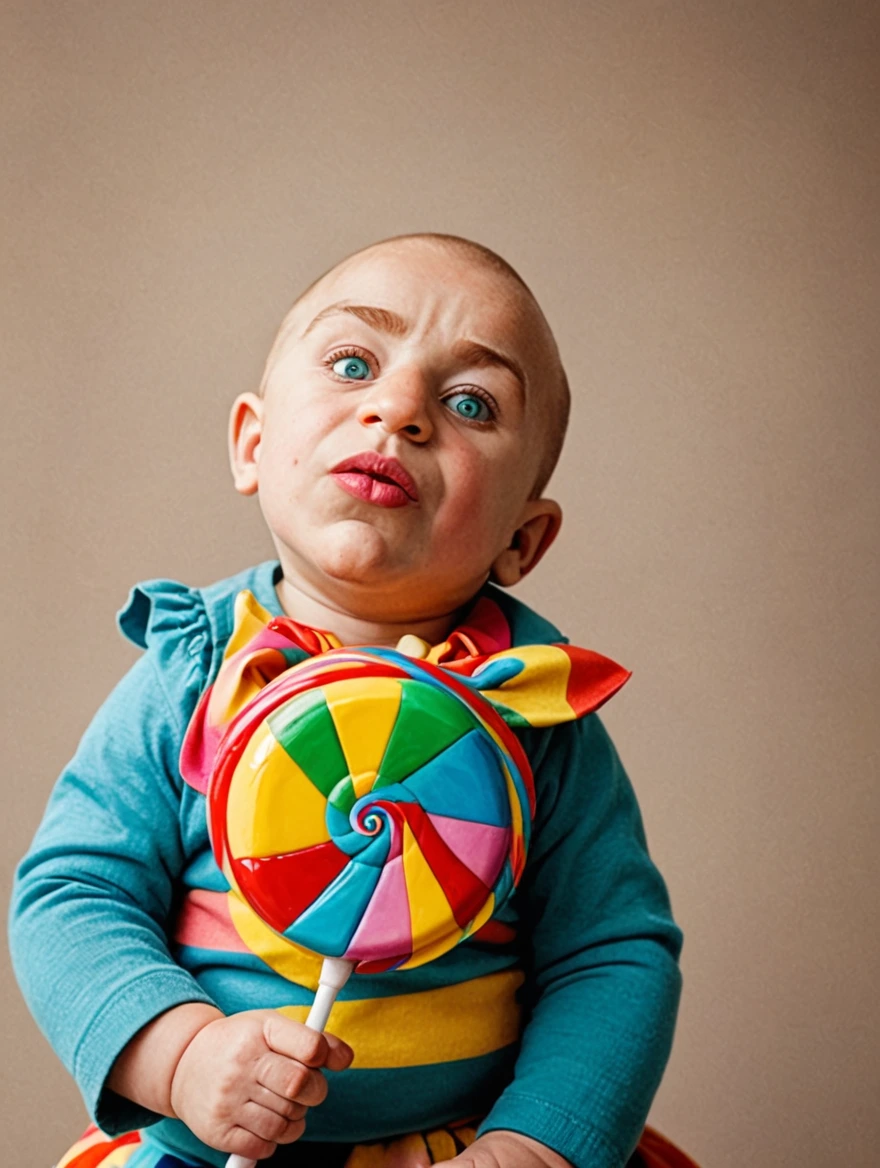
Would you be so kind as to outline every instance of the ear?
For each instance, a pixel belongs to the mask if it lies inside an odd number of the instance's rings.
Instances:
[[[526,503],[519,525],[514,533],[509,545],[493,562],[490,573],[490,580],[503,587],[511,587],[534,568],[555,539],[561,527],[562,513],[559,504],[550,499],[536,499]]]
[[[243,495],[252,495],[258,491],[258,467],[263,416],[263,399],[253,392],[247,392],[237,397],[231,409],[228,433],[229,455],[235,489]]]

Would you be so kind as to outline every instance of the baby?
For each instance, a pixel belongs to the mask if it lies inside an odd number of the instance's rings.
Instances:
[[[561,507],[543,494],[561,449],[570,404],[567,382],[550,328],[530,291],[505,261],[480,245],[453,236],[417,235],[386,240],[348,257],[309,287],[288,313],[270,354],[259,393],[243,393],[232,406],[228,441],[236,490],[258,498],[278,559],[201,590],[156,580],[135,588],[119,625],[146,652],[101,708],[60,780],[15,884],[11,934],[16,971],[30,1008],[78,1083],[98,1126],[60,1164],[139,1168],[224,1164],[228,1152],[293,1165],[417,1168],[443,1158],[473,1168],[618,1168],[632,1155],[669,1054],[680,986],[677,962],[681,941],[661,878],[648,856],[637,805],[616,753],[595,713],[560,726],[516,731],[534,771],[537,807],[524,876],[515,894],[476,935],[434,962],[410,970],[354,976],[344,989],[324,1036],[301,1023],[317,979],[317,959],[284,943],[248,915],[214,862],[207,834],[204,795],[181,778],[180,750],[201,693],[215,679],[233,631],[235,597],[248,589],[262,618],[289,616],[307,638],[324,629],[344,645],[425,646],[442,663],[494,646],[563,643],[555,627],[501,590],[517,583],[545,554],[560,530]]]

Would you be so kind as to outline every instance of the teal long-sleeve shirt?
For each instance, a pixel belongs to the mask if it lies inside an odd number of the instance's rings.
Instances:
[[[483,932],[425,967],[351,978],[335,1007],[342,1037],[362,1036],[352,1069],[329,1077],[328,1099],[311,1113],[306,1139],[353,1144],[483,1115],[480,1132],[506,1128],[540,1140],[580,1168],[620,1168],[635,1146],[668,1058],[680,991],[680,938],[662,878],[650,859],[634,794],[610,738],[596,714],[551,729],[518,731],[535,775],[537,809],[525,872],[516,893]],[[282,615],[274,587],[279,565],[268,562],[203,590],[160,579],[136,587],[119,618],[121,630],[146,651],[102,706],[56,785],[43,820],[16,876],[10,927],[13,964],[26,999],[40,1027],[77,1081],[91,1114],[108,1134],[144,1127],[171,1151],[222,1166],[226,1158],[207,1148],[179,1121],[160,1117],[114,1094],[105,1084],[114,1060],[138,1030],[160,1013],[189,1000],[213,1003],[227,1013],[261,1006],[294,1010],[308,1006],[312,991],[281,963],[253,953],[228,907],[228,884],[212,859],[203,796],[182,782],[178,761],[183,735],[199,696],[215,676],[232,629],[234,596],[248,588],[271,614]],[[522,603],[488,586],[510,625],[513,645],[565,641],[559,631]]]

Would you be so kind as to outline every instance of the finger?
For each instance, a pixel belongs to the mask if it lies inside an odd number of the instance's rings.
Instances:
[[[299,1138],[305,1129],[305,1118],[290,1120],[250,1100],[241,1110],[241,1125],[260,1139],[275,1144],[290,1143]]]
[[[240,1126],[232,1127],[221,1151],[228,1153],[232,1153],[248,1159],[257,1160],[265,1159],[273,1154],[277,1146],[275,1142],[264,1140],[250,1131]]]
[[[258,1061],[255,1068],[255,1082],[277,1095],[291,1100],[295,1099],[305,1080],[305,1070],[297,1063],[283,1056],[270,1051],[263,1055]]]
[[[258,1083],[254,1083],[251,1090],[251,1101],[264,1107],[289,1120],[298,1120],[304,1118],[308,1110],[306,1105],[281,1095]]]
[[[338,1037],[332,1034],[325,1033],[324,1037],[328,1046],[328,1053],[325,1065],[326,1069],[333,1071],[345,1070],[350,1066],[354,1058],[354,1051],[348,1044]]]
[[[321,1072],[304,1065],[296,1060],[273,1054],[266,1054],[258,1061],[255,1072],[256,1082],[278,1095],[308,1106],[315,1106],[324,1101],[328,1090],[326,1080]]]
[[[266,1019],[263,1026],[263,1036],[267,1044],[273,1051],[311,1067],[322,1067],[326,1061],[329,1051],[328,1042],[325,1035],[274,1011]]]

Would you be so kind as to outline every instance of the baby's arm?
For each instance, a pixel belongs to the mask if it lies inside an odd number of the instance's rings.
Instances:
[[[178,1114],[203,1139],[221,1150],[262,1157],[278,1142],[290,1142],[302,1132],[303,1107],[319,1102],[327,1091],[318,1067],[334,1069],[350,1062],[349,1049],[331,1037],[322,1038],[271,1011],[251,1011],[226,1019],[195,979],[172,959],[165,934],[184,860],[182,799],[196,797],[183,790],[177,760],[184,721],[197,697],[200,674],[176,671],[149,650],[118,685],[89,726],[74,757],[58,781],[42,823],[16,877],[9,936],[16,973],[35,1018],[81,1088],[89,1111],[109,1135],[152,1123],[164,1115]]]
[[[85,732],[74,757],[61,774],[30,849],[18,869],[10,919],[11,954],[21,988],[37,1022],[80,1087],[90,1112],[110,1135],[156,1120],[155,1112],[119,1097],[106,1085],[110,1067],[127,1044],[154,1017],[187,1001],[215,1006],[193,977],[171,959],[165,932],[184,858],[180,818],[182,787],[174,754],[175,725],[180,715],[172,710],[155,662],[147,652],[118,684]]]
[[[680,990],[678,959],[682,937],[672,918],[664,883],[648,856],[636,800],[616,752],[597,715],[557,729],[548,736],[546,754],[535,764],[538,804],[534,838],[521,888],[522,925],[532,944],[532,1014],[526,1026],[512,1084],[501,1094],[468,1153],[478,1149],[489,1134],[511,1132],[531,1136],[581,1168],[621,1168],[637,1142],[669,1055]],[[527,1161],[511,1154],[500,1158],[501,1168],[526,1168]]]

